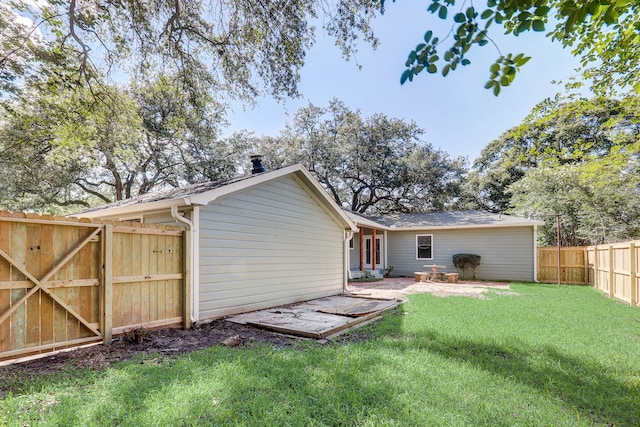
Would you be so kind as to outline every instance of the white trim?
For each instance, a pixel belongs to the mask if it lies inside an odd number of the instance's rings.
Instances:
[[[377,242],[378,238],[380,242],[380,255],[379,259],[376,259],[376,270],[379,268],[386,268],[386,263],[384,259],[384,250],[385,240],[383,235],[376,235],[375,239]],[[376,251],[376,243],[373,238],[374,237],[370,234],[363,236],[364,240],[364,247],[365,253],[362,255],[366,258],[367,253],[366,246],[366,241],[370,241],[370,251],[371,261],[375,257]],[[365,269],[372,269],[372,263],[367,264],[366,261],[363,264]]]
[[[136,213],[138,214],[122,216],[118,218],[118,221],[123,222],[136,222],[143,223],[144,221],[144,215],[141,213]]]
[[[145,203],[140,203],[118,207],[107,207],[103,209],[77,214],[76,216],[84,218],[117,218],[121,216],[139,214],[141,215],[159,212],[165,212],[174,206],[180,207],[188,205],[184,199],[175,199],[171,200],[164,200]]]
[[[508,224],[492,224],[470,225],[459,225],[455,226],[451,225],[447,226],[424,226],[402,227],[397,227],[393,226],[386,228],[390,231],[427,231],[436,230],[459,229],[467,229],[490,228],[498,228],[521,227],[529,227],[536,226],[539,224],[523,223],[512,223]]]
[[[343,260],[343,292],[346,292],[348,283],[348,281],[351,277],[350,276],[350,263],[349,242],[353,242],[353,231],[344,231]]]
[[[415,251],[416,259],[417,261],[424,260],[433,260],[434,258],[434,235],[432,234],[416,234],[415,237]],[[431,257],[429,258],[419,258],[418,239],[419,237],[423,237],[424,236],[429,236],[431,239]]]
[[[326,212],[338,223],[346,229],[354,232],[359,230],[356,225],[329,195],[315,178],[300,164],[290,166],[273,171],[259,174],[239,180],[199,194],[189,195],[176,199],[164,200],[142,203],[138,203],[117,207],[108,207],[90,212],[78,214],[86,218],[111,218],[123,215],[129,215],[149,213],[153,211],[163,211],[175,207],[182,207],[192,205],[207,205],[219,198],[290,174],[295,179],[303,184],[303,187]]]

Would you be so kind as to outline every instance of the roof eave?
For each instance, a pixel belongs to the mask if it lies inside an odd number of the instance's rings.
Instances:
[[[409,231],[432,230],[455,229],[467,229],[490,228],[500,228],[523,227],[530,227],[544,225],[544,223],[532,222],[525,223],[496,224],[483,224],[461,225],[454,225],[432,226],[416,226],[402,227],[390,226],[389,229],[391,231]]]
[[[162,200],[144,203],[140,203],[119,207],[112,207],[93,211],[79,214],[78,216],[91,219],[96,218],[115,217],[161,211],[168,209],[175,206],[180,207],[187,206],[191,204],[188,198],[179,198],[181,199]]]

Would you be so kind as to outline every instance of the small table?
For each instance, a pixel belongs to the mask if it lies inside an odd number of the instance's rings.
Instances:
[[[433,264],[431,265],[423,265],[423,267],[427,267],[432,269],[432,276],[433,280],[438,280],[438,268],[443,269],[447,267],[444,265],[437,265]]]

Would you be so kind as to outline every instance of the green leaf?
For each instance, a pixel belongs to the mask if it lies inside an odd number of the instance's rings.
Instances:
[[[471,61],[465,58],[466,59],[462,59],[461,64],[461,65],[466,66],[470,64],[471,62]]]
[[[426,47],[426,44],[425,43],[421,43],[417,45],[415,51],[418,52],[422,50]]]
[[[499,71],[500,69],[500,65],[497,63],[493,63],[490,67],[490,71],[493,73],[495,73]]]
[[[442,72],[442,76],[445,77],[447,76],[450,70],[451,69],[449,64],[446,64],[443,68]]]
[[[401,85],[405,83],[409,78],[410,81],[413,74],[413,72],[411,69],[407,69],[402,73],[400,81]]]
[[[522,21],[518,26],[515,32],[516,35],[523,32],[528,30],[531,25],[531,21],[529,20],[524,20],[526,21]]]
[[[495,81],[491,80],[490,80],[486,82],[484,86],[485,89],[489,89],[495,85],[496,83]]]
[[[436,73],[437,71],[437,66],[434,64],[429,64],[429,66],[427,68],[427,72],[431,74]]]
[[[493,10],[489,9],[486,9],[486,10],[482,12],[481,17],[482,19],[486,19],[490,18],[494,14]]]
[[[503,16],[498,11],[495,15],[495,22],[498,24],[502,24],[503,20]]]
[[[475,9],[472,7],[468,7],[466,11],[466,16],[469,20],[473,20],[475,18],[476,14]]]
[[[539,20],[534,20],[532,26],[534,31],[539,32],[545,31],[545,25],[543,21]]]
[[[493,87],[493,92],[494,96],[498,96],[500,92],[500,85],[496,84]]]
[[[466,22],[466,18],[464,14],[462,13],[457,13],[454,17],[454,21],[458,23],[461,23]]]
[[[430,30],[426,32],[424,36],[424,41],[427,43],[429,43],[430,40],[433,34],[434,33]]]
[[[450,61],[452,59],[453,55],[454,54],[450,51],[446,51],[444,55],[444,60],[446,61]]]
[[[480,46],[484,46],[489,43],[488,42],[486,39],[483,39],[478,42],[479,47]]]
[[[547,16],[550,10],[550,7],[546,6],[539,6],[541,7],[537,7],[535,11],[535,15],[541,17]]]
[[[435,13],[438,9],[440,6],[436,1],[429,6],[427,10],[432,13]]]
[[[505,76],[501,78],[500,83],[503,86],[509,86],[510,82],[510,79],[507,77]]]
[[[439,18],[443,20],[445,20],[447,17],[447,13],[448,11],[446,6],[442,5],[439,10],[438,13]]]

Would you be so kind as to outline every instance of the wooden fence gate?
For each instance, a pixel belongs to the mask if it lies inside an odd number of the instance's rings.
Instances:
[[[98,341],[110,342],[111,336],[139,326],[158,327],[186,323],[188,319],[184,267],[184,229],[177,227],[119,223],[105,223],[19,213],[0,212],[0,360]]]

